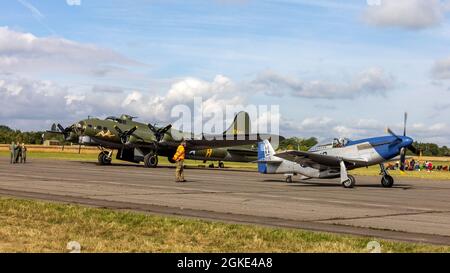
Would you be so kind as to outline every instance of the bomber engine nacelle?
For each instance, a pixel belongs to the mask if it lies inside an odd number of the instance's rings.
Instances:
[[[133,143],[137,143],[142,142],[142,139],[133,135],[131,135],[127,137],[127,144]]]

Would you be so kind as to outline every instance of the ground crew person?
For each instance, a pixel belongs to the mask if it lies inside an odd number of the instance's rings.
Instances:
[[[176,161],[176,182],[185,182],[184,175],[183,170],[184,172],[184,166],[185,152],[186,142],[184,141],[182,141],[178,147],[176,152],[173,157],[173,160]]]
[[[22,163],[26,163],[26,157],[27,149],[24,142],[23,144],[22,142],[21,149],[21,158],[20,162]]]
[[[10,153],[11,151],[10,155],[11,157],[10,164],[14,164],[16,159],[16,145],[14,141],[12,141],[10,147]]]

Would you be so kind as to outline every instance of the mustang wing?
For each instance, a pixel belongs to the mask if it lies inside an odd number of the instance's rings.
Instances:
[[[348,165],[363,165],[367,164],[367,161],[363,159],[359,159],[340,157],[334,156],[315,153],[300,151],[287,151],[285,152],[278,153],[274,156],[281,158],[298,163],[304,165],[310,166],[316,168],[320,168],[321,166],[332,167],[340,167],[340,160],[344,161]]]

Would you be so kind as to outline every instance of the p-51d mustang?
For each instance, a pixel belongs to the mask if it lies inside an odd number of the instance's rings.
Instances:
[[[352,175],[348,175],[347,171],[356,168],[379,164],[380,165],[382,178],[381,183],[383,187],[393,187],[394,180],[384,167],[383,163],[399,155],[402,168],[404,168],[405,162],[406,148],[417,154],[417,149],[412,145],[413,141],[410,137],[406,136],[406,123],[407,115],[405,112],[403,136],[398,136],[389,129],[390,136],[384,136],[357,140],[341,139],[336,139],[331,143],[323,144],[319,144],[313,147],[308,151],[288,151],[276,153],[267,139],[258,144],[258,171],[261,173],[281,173],[286,175],[286,182],[292,182],[292,176],[297,174],[301,175],[301,179],[317,178],[322,179],[340,178],[341,184],[346,188],[352,188],[355,184],[355,179]]]
[[[65,128],[59,124],[57,125],[58,131],[54,128],[46,132],[63,134],[66,140],[92,146],[98,146],[101,151],[98,156],[99,164],[106,165],[111,163],[113,150],[118,150],[116,157],[117,159],[135,163],[144,162],[145,167],[156,167],[158,163],[158,156],[166,156],[170,162],[174,163],[172,159],[177,147],[182,139],[186,140],[187,144],[187,159],[190,152],[197,152],[196,159],[209,160],[210,155],[217,153],[214,148],[222,148],[220,151],[224,153],[223,147],[230,147],[255,144],[261,140],[262,135],[250,135],[250,120],[248,114],[244,112],[241,112],[236,115],[232,124],[223,134],[215,135],[203,135],[199,139],[195,139],[191,133],[187,133],[172,129],[170,124],[164,127],[159,127],[134,121],[132,116],[124,115],[120,117],[108,117],[104,120],[96,118],[89,118],[75,123],[69,127]],[[237,158],[222,156],[222,161],[232,160]],[[258,153],[253,150],[254,157]]]

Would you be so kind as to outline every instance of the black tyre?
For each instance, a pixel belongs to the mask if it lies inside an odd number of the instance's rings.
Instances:
[[[214,163],[212,163],[207,167],[211,168],[214,168]]]
[[[384,175],[381,180],[381,183],[383,187],[387,188],[391,188],[393,186],[394,182],[394,180],[392,176],[388,175]]]
[[[100,152],[98,156],[98,161],[100,165],[110,165],[111,163],[111,158],[108,157],[108,152],[104,151],[102,152]]]
[[[356,182],[356,180],[353,175],[348,175],[348,180],[343,182],[342,184],[344,188],[353,188]]]
[[[285,179],[286,183],[292,183],[292,176],[290,175],[288,177],[287,175]]]
[[[223,162],[219,162],[218,166],[220,167],[218,168],[224,168],[224,163]]]
[[[153,153],[148,153],[144,158],[144,163],[145,167],[150,168],[156,168],[158,164],[158,157],[157,155]]]

